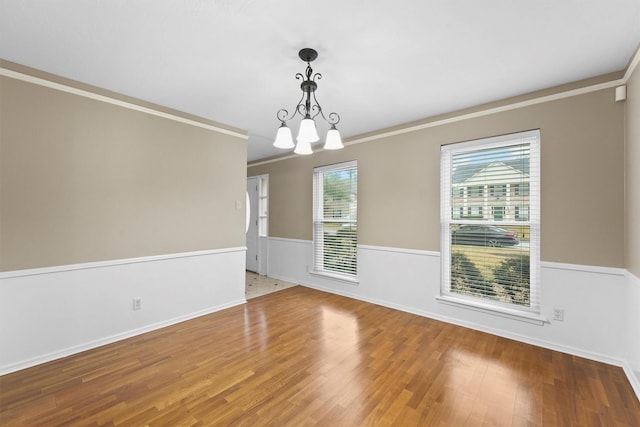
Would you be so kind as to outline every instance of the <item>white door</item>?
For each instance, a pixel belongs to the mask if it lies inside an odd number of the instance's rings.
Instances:
[[[249,211],[249,224],[246,236],[246,244],[247,248],[246,255],[246,269],[254,272],[258,272],[258,247],[259,243],[258,232],[258,209],[259,195],[258,190],[259,178],[249,178],[247,181],[248,204],[247,208]]]

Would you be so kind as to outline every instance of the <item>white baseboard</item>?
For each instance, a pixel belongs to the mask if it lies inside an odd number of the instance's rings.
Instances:
[[[628,363],[624,362],[622,366],[623,369],[639,401],[640,399],[640,380]]]
[[[92,263],[8,272],[0,276],[0,324],[17,326],[0,328],[0,375],[97,347],[213,312],[245,302],[245,247]],[[134,308],[133,300],[142,300],[142,309]]]
[[[315,277],[304,270],[304,265],[312,265],[312,242],[279,238],[270,249],[270,259],[275,259],[274,277],[322,291],[336,294],[441,321],[623,368],[640,401],[640,377],[633,373],[640,365],[640,347],[629,343],[640,335],[640,331],[634,330],[628,331],[632,300],[640,302],[640,281],[624,269],[550,262],[541,262],[542,295],[540,316],[551,320],[540,326],[435,302],[440,293],[440,257],[438,252],[358,245],[358,275],[360,283],[355,286]],[[554,307],[565,309],[564,322],[554,321],[552,315]],[[628,298],[630,290],[636,290],[632,298]],[[579,300],[574,297],[578,294],[584,295]]]
[[[560,345],[547,341],[536,339],[519,334],[512,333],[499,329],[486,327],[475,323],[463,321],[458,319],[401,305],[389,303],[385,301],[368,298],[363,298],[357,294],[341,291],[337,291],[313,284],[305,283],[301,283],[301,285],[314,289],[347,297],[420,316],[439,321],[487,333],[505,338],[572,355],[616,366],[623,367],[625,363],[621,360],[603,354],[584,351],[576,348]]]
[[[246,303],[246,299],[243,299],[214,307],[164,321],[96,340],[66,348],[61,350],[42,355],[10,365],[0,366],[0,376],[38,365],[96,348],[123,340],[166,327],[232,307]]]

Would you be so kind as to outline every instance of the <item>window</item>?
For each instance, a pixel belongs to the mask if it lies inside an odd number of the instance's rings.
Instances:
[[[483,186],[471,186],[473,187],[469,187],[469,197],[482,197],[484,188]]]
[[[529,207],[527,206],[515,206],[515,220],[518,221],[528,221],[529,219]]]
[[[469,217],[473,217],[478,219],[482,218],[483,214],[483,210],[482,206],[473,206],[469,209],[471,210],[469,216]]]
[[[539,312],[539,179],[539,130],[444,146],[441,150],[441,218],[442,270],[441,299],[509,313],[531,313],[523,316],[533,316]],[[449,197],[452,187],[471,184],[480,188],[486,187],[490,197],[474,202],[479,208],[472,210],[472,215],[465,217],[452,216],[464,201]]]
[[[489,188],[489,193],[491,197],[504,197],[506,194],[506,184],[501,184],[497,185],[490,185]]]
[[[529,194],[529,185],[527,184],[512,184],[513,194],[515,196],[528,196]]]
[[[326,275],[349,280],[354,280],[357,272],[357,163],[353,161],[314,169],[314,199],[313,216],[314,238],[314,273]]]

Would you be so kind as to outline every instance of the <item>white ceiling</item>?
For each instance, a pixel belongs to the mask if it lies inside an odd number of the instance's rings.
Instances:
[[[279,0],[0,0],[0,58],[248,130],[248,161],[283,153],[271,145],[279,123],[275,113],[281,108],[291,109],[302,96],[295,75],[306,67],[296,54],[303,47],[314,47],[320,54],[312,67],[323,75],[316,95],[324,110],[340,113],[343,138],[479,104],[624,69],[640,43],[640,0],[325,0],[314,2]]]

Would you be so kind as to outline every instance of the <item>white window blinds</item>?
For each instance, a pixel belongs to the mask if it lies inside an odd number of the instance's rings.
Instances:
[[[357,163],[353,161],[344,163],[316,168],[314,170],[314,197],[313,216],[314,238],[314,272],[323,274],[352,277],[357,274]]]
[[[540,228],[539,203],[540,197],[539,130],[445,146],[441,150],[441,212],[442,274],[441,295],[482,303],[497,309],[501,307],[539,313],[539,262]]]

